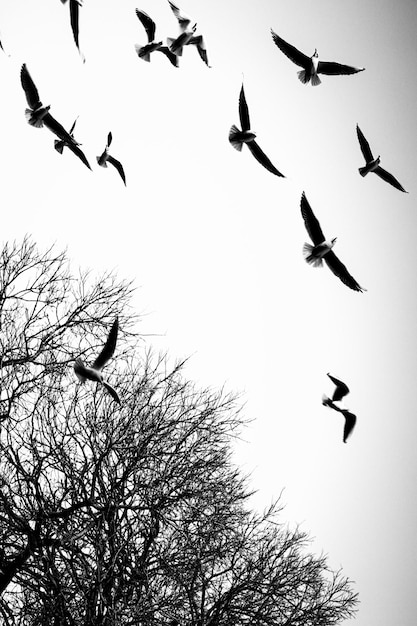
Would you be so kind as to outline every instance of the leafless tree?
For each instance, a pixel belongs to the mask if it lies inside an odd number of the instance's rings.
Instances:
[[[27,239],[20,245],[6,246],[1,255],[0,278],[1,401],[4,408],[0,437],[0,622],[8,626],[154,626],[161,624],[207,626],[333,625],[354,614],[357,598],[347,578],[329,569],[325,558],[309,554],[304,532],[290,530],[280,521],[281,510],[278,504],[261,514],[250,512],[248,483],[231,461],[231,441],[240,431],[243,422],[238,398],[221,390],[199,389],[183,376],[183,363],[171,364],[165,356],[154,356],[134,331],[135,318],[129,308],[130,286],[108,275],[95,282],[87,275],[71,276],[65,254],[41,253]],[[120,406],[95,383],[79,385],[71,368],[74,358],[82,353],[87,360],[99,350],[117,313],[122,331],[115,361],[107,367],[122,400]]]

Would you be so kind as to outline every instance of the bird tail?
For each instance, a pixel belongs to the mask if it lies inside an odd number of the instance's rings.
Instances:
[[[240,151],[242,150],[243,142],[240,140],[238,138],[241,133],[240,132],[236,125],[232,125],[229,132],[229,140],[232,145],[236,150]]]
[[[61,154],[63,153],[63,149],[65,144],[64,141],[60,140],[54,140],[54,144],[55,150]]]
[[[303,248],[303,253],[305,260],[308,264],[312,265],[315,267],[321,267],[323,263],[322,258],[314,256],[312,253],[314,246],[308,243],[304,243]]]
[[[298,75],[299,80],[304,84],[306,84],[309,82],[310,78],[307,74],[305,70],[302,70],[297,73]]]
[[[317,86],[321,84],[321,81],[317,73],[313,73],[311,77],[311,80],[312,86]]]
[[[33,115],[33,113],[32,109],[26,108],[25,111],[25,116],[29,124],[35,127],[39,128],[43,127],[43,120],[38,118],[37,117]]]
[[[358,170],[360,174],[362,177],[366,176],[366,175],[368,172],[366,165],[365,167],[358,168]]]
[[[150,62],[150,54],[149,52],[141,53],[144,48],[144,46],[139,46],[137,43],[135,46],[135,50],[138,56],[144,60],[145,61]]]

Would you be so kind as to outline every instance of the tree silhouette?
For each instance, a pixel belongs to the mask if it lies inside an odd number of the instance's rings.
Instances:
[[[233,464],[231,442],[243,425],[238,397],[221,390],[199,389],[183,376],[183,361],[172,365],[165,355],[154,356],[134,329],[137,321],[128,306],[132,288],[109,274],[94,281],[88,274],[70,275],[66,253],[56,254],[52,248],[43,254],[26,238],[21,245],[4,246],[0,260],[1,422],[0,453],[0,619],[7,626],[152,626],[161,624],[202,626],[281,625],[333,625],[354,614],[357,598],[347,578],[329,569],[325,558],[308,553],[306,534],[297,530],[289,530],[280,520],[281,507],[277,503],[262,514],[250,511],[250,493],[245,478]],[[114,360],[106,368],[122,399],[119,406],[99,385],[78,383],[71,366],[80,353],[88,360],[102,346],[116,314],[119,318],[120,332]]]

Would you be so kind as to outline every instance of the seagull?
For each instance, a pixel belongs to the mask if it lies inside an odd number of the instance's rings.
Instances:
[[[255,140],[256,135],[250,128],[250,121],[248,108],[245,97],[243,83],[242,85],[239,98],[239,113],[240,121],[242,128],[241,132],[234,124],[230,129],[229,134],[229,141],[236,150],[241,151],[243,144],[246,144],[254,157],[260,163],[270,172],[280,177],[284,177],[284,175],[276,169],[269,159],[261,149]]]
[[[343,414],[345,421],[343,436],[343,442],[346,443],[348,438],[351,434],[355,426],[357,418],[355,415],[346,409],[343,409],[334,404],[334,403],[331,399],[324,395],[322,399],[322,404],[339,412]]]
[[[281,38],[271,29],[272,38],[277,47],[292,61],[297,65],[303,68],[298,74],[298,78],[304,85],[311,81],[311,85],[316,86],[322,82],[317,74],[338,75],[345,75],[357,73],[362,71],[366,68],[359,68],[334,62],[319,61],[318,53],[316,48],[312,57],[309,57]]]
[[[336,386],[336,389],[335,389],[333,394],[332,401],[339,401],[349,393],[350,391],[347,385],[343,382],[335,377],[334,377],[329,373],[327,373],[327,375],[332,381]]]
[[[91,170],[91,168],[83,152],[78,147],[80,144],[74,138],[73,132],[76,122],[78,118],[77,117],[70,129],[69,134],[72,140],[71,142],[66,142],[68,141],[62,139],[58,140],[54,140],[54,147],[56,151],[62,154],[65,146],[66,146],[77,155],[86,166]]]
[[[135,49],[138,56],[145,61],[150,62],[150,54],[155,51],[159,51],[163,53],[175,67],[178,67],[178,60],[177,55],[170,51],[168,47],[163,45],[163,41],[157,42],[155,40],[155,33],[156,27],[155,23],[146,12],[138,9],[136,9],[136,15],[144,27],[146,31],[148,39],[148,44],[143,46],[136,44]]]
[[[84,62],[86,62],[81,52],[79,45],[79,7],[82,6],[82,0],[69,0],[70,12],[70,18],[71,26],[75,43],[79,53],[82,57]],[[61,0],[64,5],[68,0]]]
[[[85,156],[74,139],[71,133],[74,127],[74,124],[69,134],[63,127],[49,112],[50,105],[44,106],[40,100],[38,91],[33,81],[25,64],[23,64],[21,70],[21,83],[25,93],[27,102],[29,106],[25,111],[26,117],[30,125],[39,128],[45,126],[55,134],[61,141],[63,145],[67,145],[70,150],[91,170],[90,166]]]
[[[177,38],[167,38],[167,44],[171,52],[178,56],[182,56],[183,47],[190,43],[191,39],[195,36],[195,32],[197,27],[197,22],[191,26],[191,19],[181,13],[179,8],[170,0],[167,0],[178,22],[181,32]]]
[[[345,284],[350,288],[356,291],[363,292],[364,290],[349,273],[346,267],[334,253],[332,249],[335,244],[337,238],[330,240],[326,240],[319,223],[313,212],[304,192],[302,194],[300,206],[306,229],[314,244],[304,243],[303,250],[305,261],[315,267],[321,267],[324,259],[331,271]]]
[[[364,167],[359,168],[359,172],[364,178],[369,172],[373,172],[386,182],[403,192],[408,193],[394,176],[388,172],[379,165],[380,161],[380,156],[374,158],[368,142],[357,124],[357,134],[361,150],[366,162]]]
[[[104,379],[101,371],[108,361],[110,360],[114,353],[116,345],[118,332],[118,317],[116,317],[104,346],[100,353],[93,363],[91,367],[85,365],[82,359],[79,357],[75,360],[74,367],[75,373],[79,380],[83,383],[87,380],[100,383],[105,387],[115,401],[120,404],[120,399],[115,389]]]
[[[106,168],[108,162],[114,166],[118,172],[122,179],[126,187],[126,180],[125,175],[122,164],[112,156],[108,154],[108,150],[111,144],[112,140],[112,134],[110,131],[108,134],[107,144],[105,149],[101,155],[97,157],[97,161],[99,165]]]

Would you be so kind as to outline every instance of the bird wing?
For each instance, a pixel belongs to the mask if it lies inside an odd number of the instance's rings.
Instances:
[[[108,133],[107,144],[107,148],[109,148],[112,142],[112,133],[110,132]]]
[[[87,166],[87,168],[91,170],[91,167],[86,157],[83,152],[79,147],[74,141],[72,141],[66,144],[71,151]]]
[[[357,134],[361,150],[366,162],[367,163],[368,163],[374,159],[373,155],[368,142],[365,137],[358,125],[356,126]]]
[[[31,109],[35,109],[43,104],[40,102],[38,91],[33,81],[25,64],[23,64],[21,70],[21,83],[23,88],[25,92],[26,98],[28,104]]]
[[[162,46],[156,50],[159,51],[163,53],[175,67],[179,67],[179,60],[178,56],[169,50],[169,48],[165,46]]]
[[[260,163],[270,172],[280,177],[284,177],[284,175],[275,168],[275,167],[259,146],[256,141],[252,140],[246,144],[254,157]]]
[[[78,118],[78,115],[77,117],[74,121],[69,131],[69,133],[71,136],[73,132]]]
[[[328,376],[336,386],[336,388],[333,394],[332,400],[335,401],[340,401],[344,396],[348,394],[350,390],[349,389],[347,385],[342,381],[333,376],[329,373],[328,372]]]
[[[365,68],[359,68],[342,64],[335,62],[331,62],[319,61],[318,65],[317,72],[318,73],[329,75],[348,75],[360,72],[365,70]]]
[[[250,130],[250,121],[249,112],[245,96],[243,83],[242,85],[239,97],[239,114],[242,131]]]
[[[306,55],[284,40],[280,37],[271,29],[272,38],[274,42],[281,51],[291,60],[297,65],[307,70],[311,65],[311,58]]]
[[[144,27],[147,34],[148,40],[149,43],[153,42],[155,38],[155,33],[156,27],[155,23],[146,12],[143,11],[136,8],[136,15]]]
[[[189,25],[191,21],[189,18],[182,14],[181,13],[179,8],[170,0],[168,0],[168,2],[173,12],[179,23],[180,27],[182,31],[186,30]]]
[[[390,184],[396,188],[397,189],[403,192],[408,193],[394,176],[384,169],[382,167],[378,166],[373,172],[386,182]]]
[[[345,419],[344,431],[343,436],[343,441],[345,444],[348,437],[349,437],[353,430],[355,426],[357,420],[356,415],[353,414],[346,410],[345,410],[341,412],[343,412]]]
[[[48,112],[43,118],[44,125],[67,144],[74,144],[74,140],[71,136],[57,120]]]
[[[315,216],[309,203],[306,197],[303,191],[300,204],[301,211],[304,221],[306,229],[315,246],[325,241],[325,237],[321,228],[319,222]]]
[[[115,401],[119,404],[121,404],[121,402],[116,390],[108,383],[104,381],[103,380],[103,385],[110,394]]]
[[[79,0],[70,0],[70,19],[74,40],[78,49],[80,52],[79,43]]]
[[[110,359],[113,355],[115,350],[117,340],[118,330],[118,317],[116,317],[115,321],[114,321],[105,344],[102,350],[98,356],[91,367],[100,371],[104,366]]]
[[[202,35],[196,35],[198,36],[193,36],[189,41],[187,45],[191,44],[196,46],[200,57],[207,66],[210,67],[208,62],[208,58],[205,43]]]
[[[120,162],[110,155],[107,156],[107,161],[113,165],[116,169],[121,177],[126,187],[126,180],[125,175],[122,164]]]
[[[323,259],[334,274],[346,285],[350,288],[356,291],[363,292],[365,289],[361,287],[348,271],[346,267],[339,259],[332,250],[331,250],[324,255]]]

